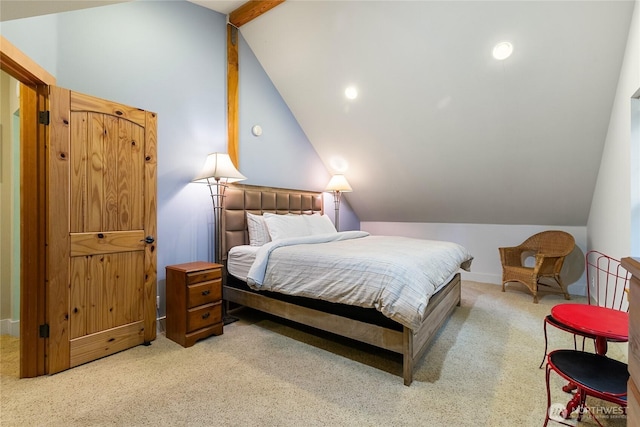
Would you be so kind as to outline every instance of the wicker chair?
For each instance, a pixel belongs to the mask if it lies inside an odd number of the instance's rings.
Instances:
[[[560,272],[566,256],[574,250],[575,240],[571,235],[562,231],[544,231],[530,237],[517,247],[504,247],[499,249],[503,269],[502,284],[502,291],[505,292],[505,283],[510,282],[519,282],[527,286],[533,294],[533,302],[538,304],[538,284],[549,286],[539,280],[545,278],[554,279],[567,300],[571,299],[560,277]],[[524,265],[524,260],[530,256],[535,256],[535,264],[530,267]]]

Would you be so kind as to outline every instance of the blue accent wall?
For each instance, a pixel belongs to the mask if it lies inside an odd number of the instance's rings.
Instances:
[[[240,36],[239,53],[239,146],[240,169],[248,177],[247,184],[322,191],[329,181],[330,175],[289,108],[276,89],[245,40]],[[346,195],[342,200],[340,212],[340,228],[342,230],[360,230],[360,222],[349,206]],[[325,212],[333,219],[334,205],[332,195],[325,196]],[[253,125],[259,125],[262,129],[261,136],[254,136],[251,131]]]
[[[226,87],[226,16],[185,1],[136,1],[76,11],[4,22],[0,28],[3,36],[55,76],[59,86],[158,113],[158,292],[164,307],[165,266],[173,264],[213,258],[211,197],[206,186],[189,182],[200,170],[208,153],[227,150]],[[249,184],[315,190],[322,190],[331,176],[295,119],[244,40],[240,38],[239,52],[240,72],[239,114],[240,120],[240,170],[248,179]],[[341,229],[359,229],[359,222],[346,202],[341,208]],[[259,139],[250,133],[254,123],[263,127],[263,134]],[[331,215],[333,207],[330,196],[326,201],[327,212]],[[45,40],[38,45],[33,40]]]

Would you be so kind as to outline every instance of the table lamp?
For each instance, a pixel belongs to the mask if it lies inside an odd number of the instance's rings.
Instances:
[[[352,192],[352,189],[345,177],[345,176],[341,174],[336,174],[338,175],[333,175],[326,188],[325,191],[332,193],[334,197],[335,213],[335,226],[337,231],[340,231],[339,226],[339,211],[341,196],[342,192]]]

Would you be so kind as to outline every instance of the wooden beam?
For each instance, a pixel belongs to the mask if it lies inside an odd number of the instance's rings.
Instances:
[[[270,10],[286,0],[250,0],[230,13],[229,16],[229,22],[236,27],[239,27],[245,24]]]
[[[227,111],[228,129],[228,153],[230,158],[236,167],[238,167],[238,148],[239,144],[238,139],[238,76],[239,72],[238,61],[238,29],[234,26],[228,23],[227,28],[227,58],[228,62],[227,79],[227,87],[228,107]]]
[[[238,27],[254,19],[286,0],[250,0],[230,13],[227,28],[227,58],[228,62],[227,85],[228,109],[227,108],[228,119],[228,145],[227,150],[230,157],[235,166],[238,167],[238,154],[239,150],[238,131],[239,127],[238,112],[238,75],[239,71],[238,58]]]

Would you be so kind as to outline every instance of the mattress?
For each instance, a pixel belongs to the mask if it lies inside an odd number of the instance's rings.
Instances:
[[[261,247],[256,246],[244,245],[240,245],[234,247],[229,250],[227,260],[227,269],[228,273],[241,280],[246,282],[249,271],[256,257],[256,254]]]
[[[244,282],[247,282],[247,277],[252,265],[256,258],[256,255],[260,247],[247,245],[240,245],[234,247],[229,251],[227,261],[227,269],[228,273]],[[439,291],[443,287],[454,277],[457,272],[454,272],[437,286],[436,285],[435,292]]]
[[[363,231],[346,232],[280,239],[259,247],[249,272],[235,277],[244,277],[251,288],[261,291],[270,291],[366,308],[375,308],[391,319],[415,330],[422,322],[429,299],[461,267],[467,269],[472,257],[465,248],[452,242],[432,241],[390,236],[371,236]]]

